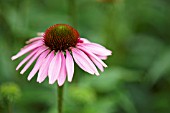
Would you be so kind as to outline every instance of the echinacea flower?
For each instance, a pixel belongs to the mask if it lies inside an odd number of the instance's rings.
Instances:
[[[28,76],[28,80],[32,80],[31,79],[38,71],[37,83],[38,81],[40,83],[44,81],[47,76],[49,79],[49,84],[53,84],[57,81],[59,86],[63,85],[65,81],[67,76],[69,82],[71,82],[73,77],[74,71],[74,60],[80,68],[86,72],[90,73],[91,74],[99,75],[99,73],[96,67],[103,72],[104,71],[104,67],[108,67],[107,66],[102,60],[108,59],[107,58],[107,56],[111,55],[111,51],[100,45],[96,43],[93,43],[84,38],[80,38],[78,31],[66,24],[55,24],[47,29],[44,33],[38,33],[38,37],[33,38],[27,41],[26,43],[27,45],[20,50],[17,54],[12,57],[12,61],[18,58],[27,53],[29,53],[29,55],[20,62],[16,69],[17,71],[22,65],[26,64],[22,70],[21,70],[20,74],[24,74],[24,73],[30,66],[35,60],[36,62],[35,64]]]

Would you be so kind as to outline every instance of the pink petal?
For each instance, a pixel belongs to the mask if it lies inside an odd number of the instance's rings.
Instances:
[[[36,59],[41,53],[47,49],[47,47],[43,46],[41,47],[40,47],[38,51],[29,61],[21,71],[20,74],[23,74],[30,66]]]
[[[81,41],[82,39],[83,43],[90,43],[90,41],[84,38],[80,38]]]
[[[98,44],[92,43],[79,43],[76,45],[84,47],[95,54],[98,55],[104,56],[108,56],[112,54],[112,52],[104,47]]]
[[[25,58],[20,62],[16,69],[17,70],[26,62],[39,50],[37,49],[34,50]]]
[[[87,53],[90,58],[94,58],[95,59],[101,64],[105,67],[107,67],[107,66],[103,61],[90,51],[89,52],[87,48],[86,50],[86,47],[77,46],[77,48],[81,49],[82,50],[86,53]]]
[[[67,49],[66,51],[66,68],[68,77],[68,81],[71,82],[73,77],[74,71],[74,64],[72,56],[71,56],[69,51]]]
[[[87,51],[87,49],[80,46],[77,46],[77,47],[86,53],[95,64],[101,71],[105,71],[103,70],[103,66],[106,67],[108,66],[99,58],[90,51]]]
[[[60,73],[58,80],[58,85],[61,86],[63,85],[66,79],[66,73],[67,75],[66,68],[66,60],[64,55],[61,51],[61,57],[62,61]]]
[[[52,84],[57,80],[60,73],[61,65],[62,61],[61,56],[61,52],[57,52],[55,56],[52,60],[50,64],[48,73],[49,77],[49,84]]]
[[[21,47],[20,52],[25,49],[33,45],[36,45],[38,43],[43,43],[43,39],[39,40],[33,42],[26,45],[22,48]],[[31,39],[30,38],[30,40],[31,40]]]
[[[91,74],[94,74],[94,72],[86,66],[85,66],[81,60],[82,59],[78,57],[80,56],[76,55],[78,54],[76,53],[73,51],[72,50],[73,57],[78,66],[85,71]]]
[[[94,64],[93,63],[88,57],[85,53],[78,49],[74,48],[72,48],[72,50],[73,56],[77,64],[85,71],[91,73],[89,74],[94,74],[95,73],[96,75],[100,75],[99,74]]]
[[[37,82],[41,83],[43,80],[44,82],[44,80],[47,76],[49,68],[49,66],[51,62],[54,57],[54,51],[53,51],[50,53],[49,54],[44,60],[43,63],[40,68],[39,71],[38,75]]]
[[[90,46],[95,46],[100,48],[107,49],[105,47],[99,44],[90,42],[91,43],[86,43],[83,45]]]
[[[103,72],[104,70],[103,65],[97,60],[93,57],[90,57],[91,59],[98,68]]]
[[[28,52],[38,47],[43,45],[44,44],[42,40],[40,41],[38,41],[34,43],[32,43],[26,47],[24,48],[14,56],[10,59],[14,60]]]
[[[35,40],[35,42],[33,37],[32,39],[29,39],[34,41],[26,45],[22,48],[19,50],[21,51],[39,42],[41,42],[42,44],[43,40],[42,38],[38,40]],[[36,39],[36,38],[35,37],[35,39]],[[28,42],[28,41],[27,40],[27,42]]]
[[[41,40],[44,38],[42,37],[36,37],[31,39],[27,41],[26,40],[26,44],[28,44],[36,41]]]
[[[30,79],[36,74],[43,62],[45,58],[50,51],[51,50],[47,50],[45,51],[41,54],[37,60],[37,61],[34,67],[30,73],[28,77],[28,80],[32,80]]]
[[[103,60],[106,60],[107,58],[107,56],[103,56],[97,55],[96,56]]]

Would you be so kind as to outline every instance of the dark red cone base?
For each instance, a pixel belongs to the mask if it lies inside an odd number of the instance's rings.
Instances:
[[[79,34],[77,30],[70,26],[66,24],[56,24],[52,26],[47,29],[45,33],[44,38],[45,45],[49,47],[51,50],[55,50],[57,52],[59,50],[63,50],[63,51],[69,48],[70,47],[75,47],[77,43],[79,38]]]

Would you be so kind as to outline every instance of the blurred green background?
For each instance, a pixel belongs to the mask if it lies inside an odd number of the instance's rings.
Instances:
[[[31,81],[27,81],[27,77],[33,66],[23,75],[20,75],[15,69],[17,65],[24,57],[11,62],[11,56],[15,54],[25,45],[25,41],[36,36],[36,33],[45,31],[50,25],[61,23],[69,24],[78,30],[81,36],[86,38],[92,41],[103,45],[114,52],[112,56],[111,56],[105,61],[108,65],[104,72],[98,77],[87,74],[76,66],[74,78],[72,83],[65,82],[64,103],[64,112],[67,113],[170,113],[170,28],[170,0],[0,0],[0,113],[57,113],[57,84],[49,85],[47,80],[41,84],[36,82],[36,75]]]

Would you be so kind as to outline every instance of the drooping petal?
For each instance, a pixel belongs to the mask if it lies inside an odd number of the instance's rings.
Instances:
[[[79,43],[77,45],[79,46],[83,46],[84,47],[90,51],[97,55],[106,56],[108,56],[112,54],[112,52],[104,47],[98,44],[92,43]]]
[[[85,63],[84,65],[81,59],[83,58],[78,58],[81,56],[78,56],[76,52],[72,51],[72,54],[74,59],[78,66],[86,72],[91,73],[89,74],[94,74],[94,72],[90,69],[88,68],[90,67],[85,66]]]
[[[95,64],[101,71],[105,71],[103,70],[103,66],[106,67],[108,66],[103,62],[103,61],[90,51],[87,51],[87,49],[80,46],[77,46],[77,47],[86,53]]]
[[[30,66],[36,59],[41,53],[47,49],[47,47],[43,46],[38,48],[40,49],[38,51],[29,61],[21,71],[20,74],[23,74]]]
[[[44,80],[47,76],[49,68],[49,66],[51,62],[54,57],[54,51],[53,51],[50,53],[49,54],[44,60],[43,63],[40,68],[39,71],[38,75],[37,82],[41,83],[43,80],[44,82]]]
[[[81,49],[83,51],[87,54],[89,54],[87,55],[91,58],[97,59],[96,60],[105,67],[107,67],[107,66],[103,61],[90,51],[89,52],[87,48],[82,46],[81,48],[81,46],[77,46],[77,48]]]
[[[37,37],[33,38],[29,39],[31,40],[26,41],[26,44],[28,44],[36,41],[41,40],[44,38],[42,37]]]
[[[83,45],[88,46],[95,46],[100,48],[107,49],[105,47],[99,44],[90,42],[91,43],[86,43]]]
[[[39,50],[37,49],[34,50],[25,58],[20,62],[16,69],[17,70],[25,63]]]
[[[26,45],[22,48],[20,50],[18,53],[21,52],[21,51],[26,49],[33,45],[36,45],[38,43],[44,43],[42,38],[40,39]]]
[[[82,39],[83,43],[90,43],[90,41],[84,38],[80,38],[81,41]]]
[[[69,51],[67,49],[66,51],[66,68],[68,77],[68,81],[71,82],[73,77],[74,71],[74,62],[72,56],[71,56]]]
[[[31,80],[32,77],[36,74],[43,62],[45,58],[50,51],[51,50],[47,50],[45,51],[41,54],[37,60],[36,65],[35,63],[34,67],[30,73],[27,79],[30,80]]]
[[[63,85],[66,79],[66,73],[67,75],[66,68],[66,60],[64,54],[61,52],[62,65],[61,66],[60,74],[58,78],[58,85],[61,86]]]
[[[14,60],[21,56],[34,49],[43,45],[44,44],[43,41],[38,41],[34,43],[32,43],[26,47],[24,48],[10,59]]]
[[[57,80],[60,73],[62,60],[61,57],[61,53],[62,52],[58,51],[52,60],[50,64],[48,73],[49,79],[49,84],[52,84]]]
[[[98,68],[103,72],[104,70],[103,65],[97,60],[93,57],[91,57],[91,59]]]
[[[107,56],[95,55],[102,60],[106,60],[107,58]]]
[[[26,41],[27,46],[26,44],[22,49],[21,47],[20,52],[25,49],[37,43],[43,43],[43,38],[41,37],[37,37],[33,38],[27,41]],[[27,43],[28,42],[30,41],[30,43]]]
[[[99,74],[94,64],[93,63],[88,57],[85,53],[80,50],[76,48],[72,48],[72,51],[74,59],[79,66],[85,71],[91,73],[89,74],[94,74],[99,75]]]

